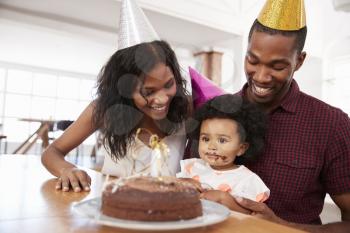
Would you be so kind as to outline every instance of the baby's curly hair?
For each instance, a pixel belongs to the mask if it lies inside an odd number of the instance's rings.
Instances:
[[[187,134],[192,140],[191,152],[198,157],[198,148],[200,131],[201,125],[204,120],[216,118],[223,119],[230,119],[238,123],[238,132],[240,136],[241,142],[249,143],[249,147],[245,153],[242,156],[236,157],[235,164],[243,164],[249,161],[255,161],[258,155],[264,147],[264,139],[267,126],[267,116],[254,104],[249,102],[245,99],[238,95],[226,94],[214,98],[210,100],[203,105],[196,111],[192,120],[188,122],[188,128],[192,128],[191,132]]]

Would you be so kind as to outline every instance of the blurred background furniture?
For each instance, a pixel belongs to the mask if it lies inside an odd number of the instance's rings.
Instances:
[[[0,154],[6,154],[7,152],[7,136],[3,134],[3,125],[4,124],[0,123]],[[2,151],[2,145],[4,142],[4,148]]]
[[[48,133],[51,128],[53,128],[53,124],[57,121],[51,120],[36,119],[26,118],[21,118],[20,121],[35,122],[39,122],[40,124],[39,128],[32,134],[18,147],[14,150],[13,154],[26,154],[29,149],[33,146],[38,139],[42,139],[42,149],[45,149],[49,144],[49,138]]]
[[[7,137],[6,135],[2,135],[1,133],[0,138],[0,154],[6,154],[7,152]],[[4,141],[4,149],[2,152],[2,144]]]
[[[101,148],[102,144],[102,133],[98,131],[96,134],[96,142],[92,149],[90,155],[90,157],[95,163],[97,159],[97,153],[100,148]]]
[[[41,145],[42,150],[46,149],[50,142],[51,141],[55,139],[54,137],[49,137],[49,132],[57,131],[59,130],[63,131],[70,126],[73,122],[74,121],[66,120],[58,120],[60,121],[54,120],[36,119],[26,118],[21,118],[20,121],[33,122],[39,122],[40,124],[39,128],[32,134],[18,147],[14,150],[13,154],[26,154],[39,138],[42,142],[42,147]],[[78,148],[77,150],[77,156],[76,154],[77,158],[79,154]]]

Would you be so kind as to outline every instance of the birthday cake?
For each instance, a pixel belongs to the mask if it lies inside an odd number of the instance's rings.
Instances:
[[[141,176],[118,181],[108,184],[102,194],[102,203],[101,210],[103,214],[112,217],[129,220],[152,221],[171,221],[195,218],[202,215],[202,206],[199,197],[199,192],[192,186],[183,182],[179,182],[175,177],[157,177]]]

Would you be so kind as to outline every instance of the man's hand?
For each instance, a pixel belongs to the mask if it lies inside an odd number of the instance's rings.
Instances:
[[[252,211],[251,215],[270,221],[288,226],[309,232],[316,233],[330,233],[328,232],[337,233],[348,233],[350,228],[350,222],[348,221],[339,222],[331,223],[324,225],[317,225],[299,224],[286,221],[282,219],[275,215],[275,214],[267,205],[263,203],[255,202],[251,200],[239,197],[235,199],[239,205],[243,207]]]
[[[251,215],[270,221],[282,224],[285,224],[288,223],[284,220],[275,215],[275,213],[264,203],[256,202],[245,198],[239,197],[235,198],[235,199],[240,206],[251,211]]]

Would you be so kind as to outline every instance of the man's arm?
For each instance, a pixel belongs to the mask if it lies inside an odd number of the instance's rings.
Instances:
[[[348,193],[346,193],[338,195],[331,195],[331,197],[338,207],[340,208],[341,212],[342,221],[350,221],[350,192]]]
[[[342,222],[338,222],[321,225],[312,225],[292,223],[284,220],[275,215],[275,213],[264,203],[255,202],[248,199],[240,198],[236,199],[239,204],[243,207],[252,211],[252,215],[263,219],[281,224],[295,228],[310,232],[319,233],[350,233],[350,193],[344,193],[346,194],[334,195],[331,196],[334,201],[341,211],[342,218]]]

